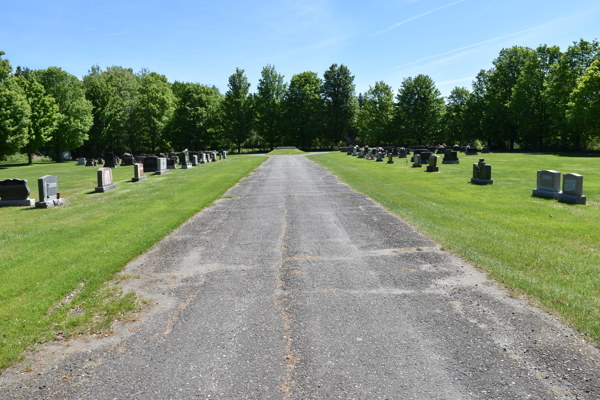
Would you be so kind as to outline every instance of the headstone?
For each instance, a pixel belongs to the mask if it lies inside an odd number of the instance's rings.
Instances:
[[[438,148],[437,146],[436,153],[439,154],[445,154],[446,149],[447,148],[443,146],[439,146]]]
[[[96,166],[97,164],[97,162],[93,159],[88,159],[86,162],[85,166]]]
[[[187,152],[183,152],[179,154],[179,162],[181,169],[188,169],[193,167],[189,161],[189,153]]]
[[[116,168],[118,165],[118,158],[111,153],[105,153],[105,159],[104,168]]]
[[[167,169],[177,169],[177,158],[174,158],[171,157],[167,158]]]
[[[389,151],[388,154],[388,159],[387,163],[389,164],[393,164],[394,163],[393,158],[393,151]]]
[[[414,162],[415,160],[415,156],[418,154],[420,154],[425,150],[421,149],[414,149],[413,152],[413,156],[411,158],[411,162]]]
[[[372,159],[373,154],[373,150],[372,148],[368,148],[367,151],[367,158],[368,160],[372,160],[373,158]]]
[[[137,182],[146,179],[146,177],[144,174],[144,168],[143,164],[139,163],[135,163],[134,165],[133,163],[134,173],[134,177],[132,178],[132,182]]]
[[[55,206],[60,206],[64,205],[64,199],[60,199],[59,182],[58,177],[50,175],[46,175],[38,179],[39,202],[34,203],[36,208],[47,208]]]
[[[407,151],[404,147],[400,147],[399,149],[398,147],[398,157],[401,158],[407,158]]]
[[[143,163],[146,156],[144,155],[138,155],[140,156],[135,156],[136,162],[141,163]]]
[[[213,162],[216,162],[217,161],[216,156],[216,152],[214,151],[210,153],[211,157],[211,161]]]
[[[59,152],[59,161],[68,161],[72,159],[70,151]]]
[[[191,154],[191,165],[194,166],[198,166],[198,155],[196,154]]]
[[[104,159],[100,158],[98,159],[97,160],[97,164],[99,165],[103,165],[104,163]]]
[[[480,159],[478,163],[473,165],[473,176],[471,180],[471,184],[484,185],[493,184],[493,181],[491,177],[492,171],[492,166],[485,163],[484,159]]]
[[[82,157],[81,156],[78,160],[77,166],[78,165],[85,165],[86,163],[86,158]]]
[[[333,151],[338,151],[339,149],[339,147],[337,146],[333,146]]]
[[[222,152],[219,152],[218,154],[219,160],[222,160],[223,159],[223,155]]]
[[[489,147],[485,146],[486,147],[483,147],[482,153],[486,153],[486,154],[490,152]]]
[[[363,148],[361,148],[359,153],[358,158],[364,158],[365,156],[365,149]]]
[[[116,188],[116,186],[113,182],[112,177],[112,168],[101,168],[97,170],[97,181],[98,185],[95,189],[96,192],[105,192]]]
[[[465,154],[468,155],[477,155],[477,148],[473,146],[467,146],[466,149]]]
[[[350,146],[349,145],[346,149],[347,156],[348,155],[352,155],[352,147]]]
[[[467,153],[466,152],[467,147],[465,146],[460,146],[459,148],[459,152]]]
[[[352,148],[352,156],[355,156],[356,158],[357,154],[357,148],[358,147],[354,146]]]
[[[414,162],[412,166],[414,168],[420,168],[421,166],[421,155],[419,154],[415,154],[413,157]]]
[[[431,154],[428,161],[428,165],[426,169],[426,172],[439,172],[439,167],[437,167],[437,162],[440,157],[435,155]]]
[[[8,179],[0,181],[0,207],[10,207],[14,206],[19,207],[23,206],[28,207],[33,206],[36,200],[27,198],[31,193],[31,192],[28,186],[28,181],[20,179]]]
[[[129,154],[127,154],[123,156],[122,163],[123,166],[128,166],[133,165],[135,164],[135,160],[133,156]]]
[[[574,173],[571,173],[563,175],[563,188],[562,192],[558,196],[558,201],[563,203],[572,204],[580,204],[585,205],[587,202],[587,197],[583,195],[583,176],[579,174]]]
[[[227,159],[228,155],[228,151],[223,151],[224,159]]]
[[[532,196],[537,197],[549,199],[557,199],[560,192],[560,178],[561,174],[559,171],[549,170],[543,170],[537,171],[536,182],[536,188],[532,192]]]
[[[430,157],[433,153],[431,151],[425,150],[427,151],[423,151],[420,153],[421,159],[421,163],[424,164],[428,164],[429,159]]]
[[[202,153],[204,152],[200,153],[199,152],[200,159],[199,157],[199,162],[200,164],[204,164],[208,162],[207,160],[206,153]]]
[[[460,146],[458,145],[454,145],[453,147],[452,145],[452,150],[455,151],[460,152],[461,150],[460,151]]]
[[[377,152],[376,158],[376,162],[383,162],[384,154],[383,149],[379,149]]]
[[[442,160],[442,164],[459,164],[460,162],[458,156],[458,152],[456,151],[447,149],[445,153],[444,154],[444,159]]]

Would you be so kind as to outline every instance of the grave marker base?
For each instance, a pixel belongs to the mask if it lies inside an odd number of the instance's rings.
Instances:
[[[442,160],[442,164],[458,164],[461,162],[458,160],[454,161],[450,161]]]
[[[192,165],[190,164],[184,164],[180,166],[180,169],[191,169],[192,167]]]
[[[169,165],[168,167],[167,165],[167,169],[177,169],[177,166],[173,165]]]
[[[159,170],[155,171],[154,175],[163,175],[168,174],[168,170]]]
[[[437,167],[427,166],[426,170],[424,171],[427,172],[439,172],[439,167]]]
[[[562,193],[561,192],[558,196],[558,202],[569,204],[577,204],[586,205],[587,203],[587,197],[585,196],[579,196]]]
[[[557,199],[558,197],[562,192],[558,192],[550,191],[539,189],[533,189],[532,192],[532,196],[535,197],[543,198],[548,199]]]
[[[62,199],[55,199],[43,202],[35,202],[35,207],[44,209],[56,206],[63,206],[64,204],[64,199],[60,198]]]
[[[36,200],[32,199],[27,199],[25,200],[0,200],[0,207],[29,207],[34,206]]]
[[[486,185],[493,184],[493,180],[489,180],[476,178],[471,178],[471,182],[472,184],[481,185]]]
[[[394,161],[389,161],[386,163],[390,164],[394,164]]]
[[[132,178],[132,182],[136,182],[146,179],[146,176],[142,176],[140,177],[134,177]]]
[[[115,184],[112,184],[104,186],[100,187],[96,187],[95,190],[95,192],[99,193],[103,193],[110,190],[116,189],[116,185]]]

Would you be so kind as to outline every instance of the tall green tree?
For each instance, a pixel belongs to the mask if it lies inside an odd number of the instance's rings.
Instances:
[[[55,153],[57,158],[57,162],[61,162],[60,152],[72,150],[82,145],[87,138],[87,133],[93,123],[92,108],[92,103],[85,99],[85,90],[82,82],[76,77],[57,67],[49,67],[48,69],[35,71],[33,75],[43,86],[46,93],[52,96],[58,105],[60,113],[56,127],[52,132],[48,145]]]
[[[236,68],[236,72],[229,77],[228,90],[225,95],[222,105],[222,121],[221,121],[224,137],[232,143],[236,145],[239,154],[241,151],[241,146],[250,136],[252,127],[253,111],[252,97],[249,94],[250,84],[242,69]]]
[[[570,100],[568,104],[567,115],[572,125],[576,126],[584,142],[589,142],[600,139],[600,60],[595,60],[586,70],[582,77],[577,79],[577,85],[570,96]]]
[[[29,129],[31,110],[24,91],[17,81],[19,79],[11,75],[12,71],[12,66],[8,60],[1,57],[6,53],[0,50],[0,158],[16,153],[29,142]]]
[[[332,144],[337,144],[343,140],[349,135],[354,123],[356,110],[355,101],[356,103],[354,77],[346,66],[334,64],[323,75],[322,91],[325,107],[325,139]]]
[[[400,141],[408,141],[415,144],[426,143],[436,138],[440,129],[440,120],[442,113],[444,104],[444,100],[432,79],[428,76],[420,74],[414,78],[410,77],[404,79],[400,88],[396,96],[397,101],[396,105],[395,124],[397,128],[401,133]]]
[[[293,76],[285,96],[285,110],[287,126],[287,140],[296,146],[302,149],[307,150],[313,147],[313,143],[323,131],[323,115],[324,105],[321,96],[321,80],[315,72],[307,71]]]
[[[455,87],[451,92],[446,107],[446,111],[442,118],[442,123],[444,134],[444,141],[450,145],[473,140],[469,134],[467,122],[467,105],[469,101],[470,93],[465,87]]]
[[[571,145],[575,150],[579,151],[585,148],[584,134],[574,120],[568,118],[567,113],[571,94],[577,86],[577,79],[583,75],[588,67],[596,60],[600,58],[599,44],[596,40],[589,42],[582,39],[578,42],[574,42],[560,57],[560,61],[550,66],[548,77],[544,92],[552,127],[563,145]]]
[[[133,146],[137,148],[146,148],[155,153],[160,149],[167,149],[170,145],[168,136],[166,133],[165,128],[171,119],[175,109],[176,99],[169,84],[166,76],[153,72],[149,72],[143,70],[141,74],[141,80],[135,108],[133,111],[134,126],[137,131],[135,138],[136,143]]]
[[[368,143],[379,146],[385,141],[393,140],[392,130],[393,128],[394,107],[392,87],[381,81],[377,81],[374,86],[370,86],[368,91],[364,93],[363,102],[363,107],[359,109],[357,120],[360,131],[360,140],[365,143]]]
[[[260,79],[257,88],[257,93],[255,99],[255,128],[257,132],[269,146],[271,150],[280,142],[283,128],[283,106],[282,102],[288,86],[284,83],[284,76],[277,73],[274,66],[268,65],[262,69]]]
[[[219,90],[215,87],[210,87],[195,83],[186,83],[176,82],[173,86],[175,95],[178,99],[176,108],[173,117],[169,126],[169,133],[171,142],[174,147],[182,149],[187,148],[195,150],[204,150],[217,143],[217,138],[219,118],[219,110],[222,99]]]
[[[94,119],[93,125],[89,132],[89,138],[84,147],[86,152],[92,156],[96,156],[107,150],[118,152],[126,150],[136,153],[139,149],[140,138],[134,124],[133,117],[136,106],[140,83],[140,78],[134,74],[132,70],[116,66],[108,67],[104,72],[97,66],[93,66],[83,80],[86,91],[86,98],[92,102]]]
[[[19,150],[28,155],[28,161],[30,165],[33,163],[33,154],[45,145],[51,138],[52,133],[58,123],[60,115],[58,106],[53,98],[45,93],[43,86],[32,76],[28,74],[24,74],[17,78],[17,81],[22,88],[29,104],[31,112],[28,128],[28,142]],[[28,79],[24,78],[29,75]]]

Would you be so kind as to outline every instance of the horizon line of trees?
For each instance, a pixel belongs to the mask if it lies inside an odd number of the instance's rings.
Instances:
[[[56,66],[37,71],[19,67],[13,72],[11,64],[0,50],[0,159],[16,153],[29,154],[29,163],[36,152],[55,155],[58,161],[60,152],[69,151],[88,157],[99,157],[105,152],[141,154],[188,148],[194,150],[225,148],[241,151],[243,147],[271,149],[280,145],[293,145],[304,150],[350,144],[388,145],[449,144],[484,143],[495,149],[521,149],[537,151],[582,151],[598,148],[600,141],[600,53],[597,39],[590,42],[580,39],[562,53],[559,47],[543,45],[535,49],[519,46],[501,50],[490,69],[480,71],[472,83],[472,90],[456,86],[445,100],[431,78],[425,75],[404,78],[394,97],[393,87],[379,80],[365,92],[356,95],[354,77],[345,65],[333,64],[320,78],[316,72],[308,71],[293,75],[289,82],[271,64],[263,68],[255,93],[250,93],[251,86],[243,70],[238,68],[229,78],[227,91],[224,95],[214,86],[177,81],[170,83],[164,75],[144,69],[137,74],[131,69],[115,66],[103,70],[96,64],[82,80]]]

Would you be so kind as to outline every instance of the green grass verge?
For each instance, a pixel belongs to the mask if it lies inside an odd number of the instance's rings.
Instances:
[[[118,189],[104,193],[95,193],[96,179],[96,167],[75,166],[75,162],[58,163],[40,163],[29,166],[0,166],[0,180],[12,178],[27,179],[32,193],[31,198],[37,198],[37,179],[44,175],[57,175],[60,180],[60,192],[67,205],[46,210],[31,208],[0,208],[0,336],[0,370],[20,359],[23,350],[37,342],[51,340],[57,332],[77,332],[78,327],[84,326],[101,329],[128,310],[135,308],[135,295],[119,293],[118,285],[106,285],[128,262],[146,251],[155,243],[212,202],[267,158],[231,156],[227,160],[201,165],[188,170],[170,170],[168,175],[158,176],[149,175],[146,180],[136,183],[131,182],[134,167],[119,167],[113,170],[113,178]],[[76,294],[71,302],[63,301],[72,293]]]
[[[485,154],[478,156],[460,156],[460,165],[440,164],[440,173],[425,173],[424,168],[411,168],[410,159],[394,158],[395,164],[380,163],[333,152],[326,155],[315,155],[310,158],[336,175],[354,189],[367,195],[442,244],[443,248],[451,251],[489,272],[490,276],[513,290],[518,295],[525,294],[536,304],[547,310],[563,317],[566,321],[587,334],[596,344],[600,344],[600,158],[533,154]],[[588,206],[572,206],[530,196],[536,184],[536,170],[553,169],[565,173],[575,172],[585,176],[584,193],[588,198]],[[494,183],[488,186],[471,185],[472,166],[480,156],[493,166],[492,176]]]
[[[266,154],[271,155],[291,155],[304,154],[306,153],[298,149],[276,149]]]

